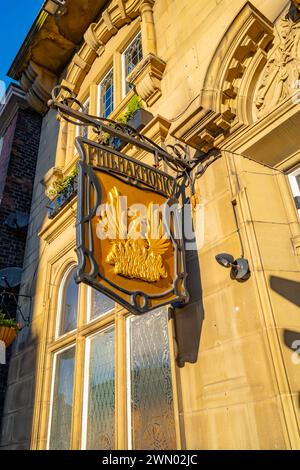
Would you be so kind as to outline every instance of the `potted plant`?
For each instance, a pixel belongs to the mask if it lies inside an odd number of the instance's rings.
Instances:
[[[125,124],[127,124],[132,127],[138,132],[139,132],[152,120],[153,116],[151,113],[143,108],[143,104],[141,98],[137,95],[133,95],[128,103],[126,111],[120,115],[117,119],[118,122]]]
[[[49,208],[49,218],[53,218],[59,211],[61,209],[71,200],[77,189],[76,178],[78,174],[78,170],[76,166],[72,170],[70,174],[62,178],[56,180],[50,188],[46,192],[46,194],[51,201]]]
[[[3,311],[0,310],[0,341],[4,342],[7,348],[10,346],[15,339],[18,332],[22,329],[20,324],[15,320],[13,319],[7,318]]]
[[[152,114],[143,108],[143,104],[141,98],[137,95],[133,95],[129,102],[128,102],[126,110],[122,113],[116,118],[116,122],[122,124],[127,125],[139,132],[152,120],[153,116]],[[121,150],[127,143],[116,137],[110,138],[109,134],[103,132],[102,138],[102,142],[110,145],[116,150]]]

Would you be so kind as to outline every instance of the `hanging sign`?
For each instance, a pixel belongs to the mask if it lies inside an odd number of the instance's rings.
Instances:
[[[134,314],[141,314],[168,304],[183,305],[189,300],[186,285],[185,256],[181,225],[181,213],[176,196],[178,189],[176,180],[168,174],[108,147],[83,138],[76,138],[76,145],[80,154],[78,182],[77,239],[78,268],[76,278],[76,282],[84,282],[108,296]]]

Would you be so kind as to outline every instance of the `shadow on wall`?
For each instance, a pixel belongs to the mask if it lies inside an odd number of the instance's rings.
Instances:
[[[300,307],[300,283],[295,281],[290,280],[275,276],[270,276],[270,286],[272,290],[273,290],[286,299],[296,305]]]
[[[300,282],[290,280],[275,276],[270,276],[270,285],[271,289],[295,305],[300,307]],[[293,363],[299,367],[300,367],[300,332],[295,331],[291,330],[285,329],[283,333],[283,337],[284,343],[293,353],[292,358]],[[299,392],[298,401],[298,405],[300,409],[300,394]],[[300,320],[300,310],[299,312],[299,322]]]
[[[198,254],[196,244],[196,239],[188,241],[189,249],[186,253],[187,281],[187,289],[190,296],[190,300],[188,304],[181,308],[174,308],[173,313],[177,346],[178,350],[177,355],[177,366],[184,367],[185,363],[196,363],[197,361],[200,344],[201,334],[204,317],[204,312],[201,277],[200,271]],[[191,226],[193,226],[192,219],[191,206],[187,204],[186,198],[184,198],[184,209],[189,212],[185,216],[185,223],[189,217]]]

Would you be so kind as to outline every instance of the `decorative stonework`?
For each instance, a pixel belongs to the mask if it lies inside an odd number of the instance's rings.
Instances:
[[[47,102],[51,95],[51,89],[55,86],[56,82],[56,76],[48,71],[49,70],[44,69],[31,61],[29,65],[23,74],[20,83],[22,88],[26,93],[27,100],[30,105],[34,109],[38,112],[43,113],[47,110]]]
[[[92,23],[87,30],[84,36],[85,42],[73,59],[68,69],[66,81],[74,85],[71,87],[77,94],[89,68],[83,66],[85,62],[90,68],[96,57],[102,55],[109,40],[125,25],[140,17],[141,23],[143,50],[145,58],[134,71],[130,77],[130,81],[135,87],[138,93],[147,103],[150,107],[161,95],[161,89],[160,85],[166,64],[161,59],[156,56],[156,45],[155,28],[153,16],[153,7],[156,0],[115,0],[104,10],[98,23]],[[80,64],[80,58],[85,61]]]
[[[92,22],[107,2],[103,0],[87,0],[78,4],[73,0],[69,0],[67,13],[60,17],[49,16],[43,11],[35,24],[35,29],[27,39],[26,44],[19,53],[11,69],[10,74],[15,79],[20,79],[31,105],[39,112],[45,112],[50,91],[48,87],[50,76],[54,87],[63,69],[67,66],[67,73],[65,79],[70,85],[69,87],[76,93],[80,90],[80,86],[88,73],[97,56],[101,56],[109,40],[125,25],[141,17],[144,54],[152,53],[156,54],[155,48],[156,44],[152,8],[156,0],[114,0],[103,10],[98,22]],[[76,7],[76,19],[73,13]],[[83,45],[79,46],[84,36]],[[36,67],[40,68],[37,74]]]
[[[188,112],[176,124],[171,131],[172,135],[190,145],[206,153],[219,147],[235,128],[236,129],[253,121],[252,107],[248,106],[251,102],[251,89],[257,70],[266,59],[266,54],[273,37],[273,25],[252,4],[247,3],[232,23],[218,47],[209,67],[202,89],[199,95],[199,99],[194,101]]]
[[[150,54],[142,60],[135,68],[128,77],[127,81],[133,85],[138,95],[146,102],[148,106],[152,106],[159,98],[161,95],[161,82],[166,65],[166,63],[157,57],[152,54]]]
[[[276,29],[274,44],[268,56],[268,60],[261,78],[255,101],[257,112],[257,116],[260,117],[266,114],[275,108],[275,106],[293,94],[299,88],[300,70],[300,1],[293,1],[288,11],[284,17],[280,19]]]
[[[99,57],[101,54],[100,49],[103,49],[104,44],[97,38],[95,31],[95,29],[97,25],[96,23],[92,23],[86,32],[84,36],[84,39],[86,43],[90,48],[90,49],[94,50],[97,54]]]

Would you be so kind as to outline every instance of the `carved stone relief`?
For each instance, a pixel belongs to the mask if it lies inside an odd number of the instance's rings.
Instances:
[[[282,101],[293,94],[299,88],[300,70],[300,0],[295,0],[291,2],[290,8],[275,28],[275,37],[273,46],[268,55],[268,59],[256,94],[255,102],[258,118],[266,114]]]

